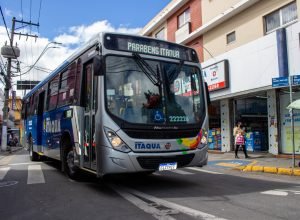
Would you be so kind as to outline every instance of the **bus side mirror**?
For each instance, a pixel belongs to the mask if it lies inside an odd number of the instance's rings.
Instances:
[[[93,63],[94,75],[100,76],[98,75],[103,75],[103,67],[102,60],[102,56],[98,55],[93,58]]]
[[[208,85],[206,81],[205,84],[205,88],[206,96],[207,104],[210,105],[211,103],[209,92]]]

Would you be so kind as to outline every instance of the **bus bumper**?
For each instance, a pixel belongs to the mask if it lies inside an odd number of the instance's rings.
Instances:
[[[108,147],[103,148],[102,160],[99,164],[98,171],[99,171],[98,175],[103,176],[107,174],[130,173],[142,172],[157,171],[161,163],[168,163],[177,162],[177,168],[185,167],[198,166],[203,166],[207,164],[208,158],[208,147],[206,146],[202,148],[194,150],[177,152],[142,153],[137,153],[133,152],[127,153],[120,152]]]

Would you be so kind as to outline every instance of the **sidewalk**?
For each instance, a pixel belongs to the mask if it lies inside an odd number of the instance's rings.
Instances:
[[[0,160],[6,156],[13,154],[13,153],[23,149],[23,147],[22,146],[16,147],[12,147],[11,152],[9,151],[4,151],[1,149],[1,145],[0,148]]]
[[[213,151],[209,151],[209,165],[225,167],[230,168],[244,172],[260,172],[277,174],[284,175],[289,175],[300,176],[300,170],[299,166],[300,156],[296,155],[295,163],[295,167],[293,170],[293,160],[291,155],[277,155],[277,156],[267,153],[261,152],[247,153],[250,157],[249,159],[245,159],[243,152],[239,152],[239,159],[235,159],[234,152],[227,152],[225,153]]]

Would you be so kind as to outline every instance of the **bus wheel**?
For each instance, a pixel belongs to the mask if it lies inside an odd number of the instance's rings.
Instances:
[[[33,140],[31,136],[28,141],[28,146],[30,158],[31,161],[38,161],[39,159],[39,155],[37,153],[33,151]]]
[[[75,159],[74,152],[72,148],[68,148],[70,149],[66,152],[65,161],[65,170],[68,176],[72,179],[77,179],[79,175],[79,169],[75,164]]]

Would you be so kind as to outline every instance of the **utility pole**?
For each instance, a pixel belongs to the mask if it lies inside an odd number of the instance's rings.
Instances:
[[[9,57],[7,57],[8,62],[7,69],[7,73],[6,77],[5,96],[3,113],[3,117],[2,134],[2,142],[1,149],[4,151],[6,151],[7,147],[7,131],[8,113],[8,106],[9,96],[9,92],[11,85],[11,65],[12,59],[9,55]],[[13,50],[13,42],[15,26],[15,18],[13,18],[12,22],[12,26],[10,42],[10,46]],[[15,53],[15,51],[12,52]]]
[[[19,21],[14,17],[13,16],[12,22],[12,26],[9,46],[7,48],[6,46],[1,48],[1,54],[6,58],[8,63],[7,68],[7,74],[5,77],[6,84],[5,89],[5,96],[3,112],[3,120],[2,133],[2,137],[1,150],[6,151],[7,149],[7,132],[8,112],[9,92],[9,91],[11,87],[11,69],[12,59],[18,59],[16,58],[20,56],[20,50],[16,47],[13,46],[14,36],[15,34],[20,36],[25,35],[25,34],[19,33],[15,33],[15,26],[16,22],[23,24],[38,26],[40,25],[38,24],[34,24],[30,22]],[[36,35],[32,35],[26,34],[27,37],[29,36],[32,37],[38,37]]]

